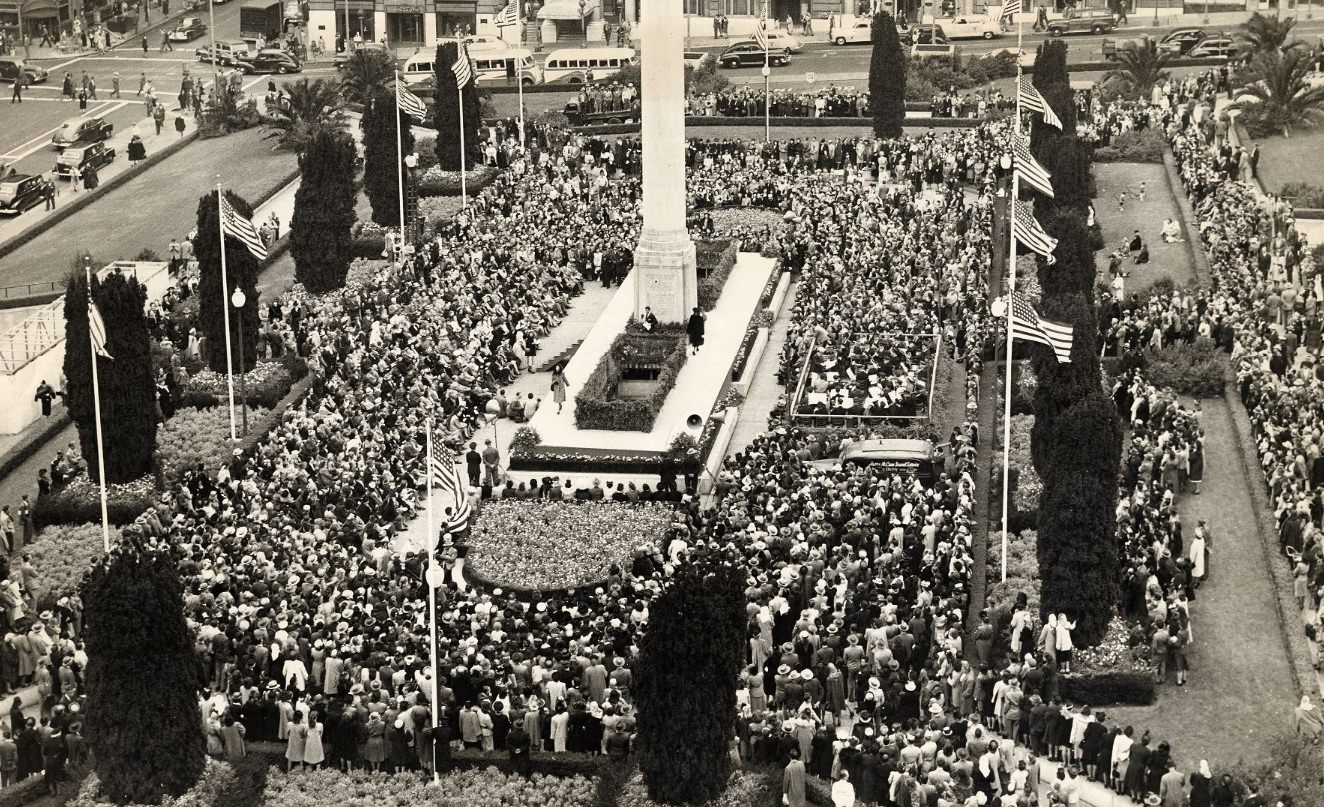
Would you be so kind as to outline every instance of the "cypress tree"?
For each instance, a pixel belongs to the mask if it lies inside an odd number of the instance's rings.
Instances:
[[[103,451],[107,482],[113,484],[129,482],[152,472],[157,430],[155,387],[152,370],[150,334],[144,310],[147,290],[136,280],[115,272],[100,281],[93,275],[91,292],[107,331],[106,351],[112,358],[99,358],[97,368],[101,402]],[[63,369],[67,379],[66,404],[77,429],[83,456],[87,459],[89,477],[94,481],[100,481],[96,458],[97,440],[91,364],[92,354],[88,336],[88,287],[80,259],[77,270],[71,272],[65,298],[66,342]]]
[[[412,154],[415,142],[410,117],[396,108],[393,90],[377,89],[365,105],[361,125],[364,154],[364,191],[368,198],[372,209],[372,221],[385,227],[398,227],[400,219],[398,182],[397,135],[396,126],[400,127],[401,155]]]
[[[99,560],[84,579],[81,591],[85,606],[87,741],[104,798],[117,803],[156,804],[165,796],[179,796],[196,783],[204,768],[205,742],[197,707],[197,689],[200,669],[183,611],[182,587],[175,562],[166,552],[146,549],[140,537],[126,532],[111,553]]]
[[[702,802],[717,798],[724,790],[732,769],[730,750],[736,714],[735,684],[743,659],[745,617],[742,574],[736,565],[700,559],[684,566],[651,608],[652,617],[643,640],[636,670],[639,765],[651,800],[665,803]]]
[[[295,198],[295,206],[291,221],[290,249],[295,265],[296,278],[311,292],[318,293],[340,288],[344,285],[351,259],[351,227],[355,221],[356,190],[354,185],[356,146],[347,134],[328,127],[319,127],[312,135],[305,150],[300,156],[302,179]]]
[[[881,138],[901,138],[905,117],[905,104],[907,57],[901,46],[894,19],[887,11],[879,11],[872,20],[872,50],[869,73],[869,95],[875,135]]]
[[[225,306],[230,306],[229,318],[234,372],[240,372],[240,337],[242,328],[243,355],[242,369],[252,369],[256,360],[257,336],[260,323],[258,308],[260,303],[256,283],[260,268],[257,260],[243,243],[233,237],[225,238],[226,274],[224,285],[221,276],[221,241],[218,226],[218,210],[216,193],[208,193],[200,197],[197,213],[197,235],[194,241],[195,256],[199,265],[199,327],[207,341],[206,360],[210,368],[220,373],[226,373],[225,326]],[[252,207],[242,197],[226,190],[227,201],[240,216],[252,218]],[[236,286],[242,289],[247,299],[243,309],[234,309],[229,300]]]
[[[435,141],[435,149],[440,169],[448,171],[459,171],[461,167],[459,135],[460,99],[463,97],[466,151],[464,165],[471,169],[476,163],[481,122],[481,106],[475,82],[472,77],[461,93],[457,88],[453,66],[457,58],[457,47],[454,41],[438,44],[435,61],[434,127],[438,134]]]

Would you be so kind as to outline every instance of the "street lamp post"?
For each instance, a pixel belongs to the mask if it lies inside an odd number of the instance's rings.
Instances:
[[[236,286],[230,300],[237,312],[239,325],[238,332],[239,360],[239,374],[242,423],[242,435],[246,437],[248,432],[247,422],[246,382],[244,356],[243,325],[243,310],[246,303],[246,296],[240,287]]]
[[[217,97],[217,101],[219,101],[219,68],[217,60],[216,44],[217,42],[217,33],[214,16],[214,11],[213,0],[208,0],[209,22],[209,32],[211,40],[211,44],[209,45],[210,59],[213,66],[213,92]]]

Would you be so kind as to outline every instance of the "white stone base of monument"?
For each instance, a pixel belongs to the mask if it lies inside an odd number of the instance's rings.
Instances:
[[[731,370],[751,319],[760,312],[759,301],[776,262],[757,253],[741,253],[714,310],[707,312],[704,344],[697,355],[689,355],[650,431],[580,430],[575,424],[575,398],[583,385],[633,314],[637,281],[644,273],[632,270],[563,371],[568,379],[567,400],[560,414],[550,395],[544,395],[540,407],[528,425],[539,433],[541,447],[559,453],[574,453],[578,448],[602,452],[665,452],[672,438],[692,413],[706,419],[729,381]],[[511,479],[523,480],[551,475],[577,479],[591,472],[592,461],[586,461],[584,473],[551,472],[534,469],[508,472]],[[622,474],[599,474],[607,478],[625,480],[632,477]],[[656,475],[640,478],[654,483]]]
[[[684,230],[672,233],[644,232],[634,252],[634,268],[630,276],[638,278],[634,308],[635,315],[641,317],[647,305],[662,323],[685,323],[697,303],[696,246]]]

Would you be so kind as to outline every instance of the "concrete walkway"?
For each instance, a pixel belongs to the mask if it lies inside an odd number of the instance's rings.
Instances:
[[[780,368],[783,349],[787,339],[791,318],[788,313],[794,303],[798,288],[798,280],[793,280],[787,288],[782,307],[769,332],[769,341],[755,370],[752,382],[741,409],[741,414],[727,451],[727,455],[743,450],[760,434],[775,426],[769,420],[769,414],[786,390],[778,381],[777,375]]]

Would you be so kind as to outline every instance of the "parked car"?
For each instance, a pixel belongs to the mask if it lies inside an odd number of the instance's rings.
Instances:
[[[1116,59],[1118,54],[1132,48],[1143,49],[1152,46],[1158,47],[1153,39],[1147,35],[1137,37],[1112,39],[1106,37],[1101,44],[1101,52],[1104,58],[1111,61]]]
[[[770,29],[766,31],[770,49],[775,49],[780,48],[784,49],[789,53],[798,53],[803,49],[803,44],[799,37],[794,34],[781,30]]]
[[[240,59],[248,56],[248,44],[243,40],[228,42],[217,42],[196,49],[195,53],[200,62],[213,62],[218,65],[233,66],[237,64]],[[213,50],[215,54],[213,59]]]
[[[25,174],[12,174],[0,180],[0,215],[18,215],[42,202],[44,181],[42,177]]]
[[[238,61],[238,65],[246,74],[261,73],[270,73],[283,74],[300,72],[302,68],[298,61],[285,51],[277,49],[264,49],[249,57],[241,57]]]
[[[0,57],[0,81],[13,83],[21,72],[26,75],[29,84],[46,82],[49,73],[44,69],[31,64],[22,58],[11,56]]]
[[[1168,51],[1180,56],[1187,53],[1198,44],[1210,36],[1201,28],[1184,27],[1172,30],[1160,39],[1158,45],[1159,49]]]
[[[1198,43],[1184,54],[1189,58],[1235,58],[1241,52],[1241,46],[1231,38],[1223,37],[1209,37]]]
[[[169,33],[169,40],[180,42],[188,42],[203,36],[207,31],[207,25],[198,17],[184,17],[176,28]]]
[[[718,58],[719,67],[732,68],[744,66],[762,66],[766,60],[763,48],[755,40],[748,40],[734,43],[726,48]],[[770,49],[767,55],[767,64],[775,66],[782,66],[790,63],[790,53],[783,49]]]
[[[351,58],[356,50],[382,51],[387,52],[386,46],[379,42],[369,41],[363,43],[352,49],[335,54],[332,61],[333,67],[340,68]]]
[[[1049,15],[1047,29],[1050,36],[1057,37],[1067,34],[1084,33],[1101,34],[1116,27],[1112,11],[1108,9],[1071,9],[1061,15]]]
[[[77,143],[105,140],[110,137],[113,131],[113,125],[99,116],[89,118],[74,118],[64,121],[52,136],[52,144],[59,150]]]
[[[53,172],[54,176],[66,179],[71,178],[76,167],[80,175],[88,167],[100,168],[113,162],[116,151],[112,148],[107,148],[103,142],[97,142],[76,143],[64,149],[58,157]]]
[[[911,29],[909,40],[912,45],[948,44],[949,40],[942,26],[935,24],[917,25]]]
[[[1001,21],[994,15],[984,17],[966,17],[944,18],[935,21],[949,39],[966,39],[981,38],[990,40],[1002,35],[1003,29]]]
[[[872,33],[871,18],[867,17],[851,15],[832,15],[828,35],[830,41],[837,45],[843,45],[857,43],[871,43]]]

